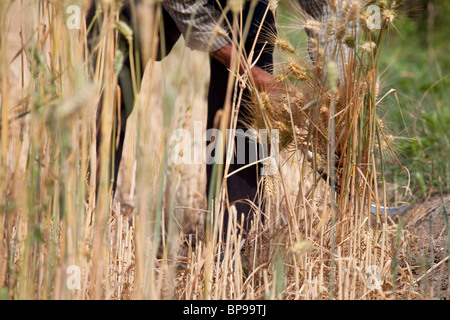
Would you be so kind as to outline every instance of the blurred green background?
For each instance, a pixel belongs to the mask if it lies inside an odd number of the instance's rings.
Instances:
[[[450,101],[449,97],[450,77],[450,40],[450,1],[434,0],[406,0],[400,9],[390,36],[382,52],[381,71],[385,92],[392,88],[397,90],[400,104],[400,109],[393,94],[383,104],[382,117],[397,138],[396,148],[402,164],[409,169],[411,180],[411,189],[414,200],[419,200],[439,193],[443,194],[449,191],[450,181],[450,167],[449,163],[450,151]],[[399,166],[388,165],[387,178],[396,177],[396,183],[407,184],[407,177],[399,171]]]

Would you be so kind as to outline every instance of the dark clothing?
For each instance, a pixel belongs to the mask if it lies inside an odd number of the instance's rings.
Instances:
[[[127,120],[133,109],[134,103],[134,96],[132,86],[132,81],[128,44],[127,40],[119,33],[119,48],[123,53],[124,60],[122,68],[118,76],[118,83],[121,89],[122,97],[120,104],[120,108],[114,116],[115,120],[110,140],[116,143],[111,143],[111,151],[110,158],[112,162],[113,173],[110,177],[110,182],[112,179],[112,193],[114,197],[117,185],[117,181],[124,144]],[[97,111],[97,158],[97,179],[96,183],[98,188],[101,164],[100,163],[101,159],[99,151],[102,142],[101,127],[102,100],[100,100]],[[91,54],[97,43],[98,30],[100,23],[96,22],[88,36],[88,44]],[[120,19],[129,25],[133,25],[129,1],[127,1],[122,10]],[[95,3],[89,9],[86,16],[87,26],[94,20],[96,9]],[[96,62],[96,56],[92,56],[92,65],[95,66]],[[114,127],[120,124],[120,127]]]
[[[298,0],[298,1],[302,8],[307,14],[316,19],[318,19],[323,15],[325,8],[327,5],[327,0]]]
[[[258,191],[258,185],[260,165],[253,165],[231,176],[227,180],[227,187],[230,203],[234,202],[238,215],[238,222],[244,213],[244,224],[243,229],[248,230],[253,219],[254,211],[247,200],[252,201],[258,207],[260,199]],[[256,7],[247,39],[245,44],[245,48],[247,55],[249,54],[254,42],[261,20],[263,24],[259,37],[256,42],[254,57],[257,57],[263,51],[256,65],[261,68],[271,73],[273,72],[273,46],[267,43],[263,52],[264,40],[268,39],[270,33],[276,32],[274,17],[270,9],[264,21],[262,20],[266,11],[267,5],[266,1],[260,1]],[[226,67],[216,60],[212,58],[210,60],[210,83],[208,97],[208,105],[207,128],[212,128],[214,119],[216,112],[224,107],[229,73]],[[255,141],[250,141],[247,137],[245,150],[246,154],[246,160],[244,164],[231,163],[228,172],[230,173],[248,164],[250,160],[249,152],[255,148]],[[212,165],[207,165],[207,192],[209,189],[212,167]],[[224,225],[224,234],[226,234],[227,228],[228,214],[225,210]],[[249,93],[246,89],[243,94],[243,101],[249,100]],[[241,105],[239,117],[242,117],[246,112],[245,108]],[[244,23],[248,12],[248,8],[243,9]],[[232,14],[227,17],[232,21]],[[242,126],[238,122],[238,128]],[[264,205],[260,208],[264,209]]]

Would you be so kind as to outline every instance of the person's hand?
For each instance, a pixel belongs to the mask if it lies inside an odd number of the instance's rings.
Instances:
[[[274,76],[268,72],[261,68],[257,66],[254,66],[251,70],[252,75],[256,88],[260,91],[265,91],[269,93],[271,92],[276,93],[280,93],[284,88],[280,83],[276,83]]]
[[[280,107],[278,102],[280,97],[285,91],[285,87],[280,83],[276,82],[274,76],[268,72],[256,66],[251,69],[253,78],[256,88],[260,91],[266,92],[269,96],[272,106],[275,111],[279,111]]]

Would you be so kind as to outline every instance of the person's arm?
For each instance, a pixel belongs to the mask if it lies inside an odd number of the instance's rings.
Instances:
[[[342,40],[337,38],[335,33],[328,35],[326,31],[328,27],[327,22],[333,17],[339,18],[342,16],[341,11],[349,0],[336,0],[334,3],[334,8],[325,0],[298,0],[300,5],[307,15],[316,20],[322,23],[320,30],[314,31],[310,30],[306,30],[308,38],[317,40],[316,42],[319,48],[323,49],[324,55],[318,62],[319,57],[316,54],[317,48],[314,49],[310,40],[308,44],[308,49],[311,61],[315,64],[319,63],[322,64],[332,61],[336,61],[338,65],[338,70],[339,78],[344,82],[344,78],[346,65],[350,56],[350,48],[342,43]],[[358,24],[349,23],[346,27],[346,34],[353,34],[354,28],[359,29]]]
[[[225,67],[230,68],[231,60],[233,49],[229,39],[216,33],[217,27],[217,22],[220,17],[220,12],[212,6],[208,0],[186,0],[182,1],[176,0],[165,0],[161,3],[175,22],[178,28],[185,38],[186,44],[190,49],[209,52],[210,56],[222,63]],[[271,74],[256,66],[251,69],[255,84],[258,90],[268,90],[276,88],[274,78]]]
[[[281,88],[279,86],[275,85],[275,81],[273,75],[268,72],[257,66],[254,66],[251,70],[251,72],[255,85],[258,90],[267,91],[271,91],[276,90]],[[224,65],[225,67],[230,68],[233,53],[232,45],[228,44],[216,51],[209,53],[212,57]],[[240,72],[242,73],[244,72],[244,68],[241,68]]]

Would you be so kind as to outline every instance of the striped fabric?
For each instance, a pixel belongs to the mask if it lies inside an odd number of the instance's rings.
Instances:
[[[229,39],[217,34],[216,29],[217,22],[220,16],[220,12],[215,8],[213,4],[216,0],[163,0],[162,5],[174,21],[177,27],[184,37],[189,48],[202,51],[213,52],[218,50],[229,43]],[[298,0],[300,5],[306,13],[315,18],[319,18],[323,13],[326,6],[326,0]]]
[[[196,50],[211,52],[217,51],[229,43],[228,39],[216,33],[217,23],[220,17],[220,12],[216,10],[209,0],[163,0],[162,5],[172,18],[185,39],[187,47]]]

